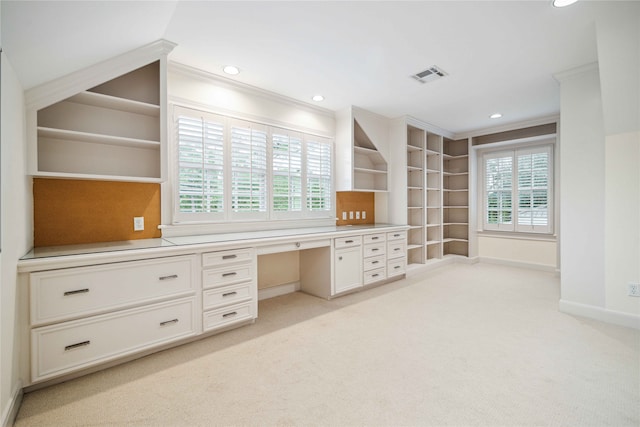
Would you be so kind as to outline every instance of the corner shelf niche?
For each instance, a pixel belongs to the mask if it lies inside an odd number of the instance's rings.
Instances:
[[[468,256],[469,232],[469,189],[468,140],[453,140],[444,138],[443,143],[443,225],[443,255],[453,255]]]
[[[32,175],[43,177],[148,182],[159,182],[163,181],[161,130],[161,80],[160,59],[36,111],[36,155]]]
[[[370,139],[359,124],[354,118],[353,170],[354,176],[354,191],[387,191],[387,163]]]

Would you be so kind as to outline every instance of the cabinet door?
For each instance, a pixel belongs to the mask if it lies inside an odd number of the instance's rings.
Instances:
[[[334,290],[333,295],[341,292],[357,288],[362,286],[362,261],[361,246],[338,250],[335,251],[334,266],[335,266],[334,275]]]

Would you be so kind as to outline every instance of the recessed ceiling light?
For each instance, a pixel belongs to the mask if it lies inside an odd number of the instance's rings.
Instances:
[[[240,70],[235,66],[231,65],[228,65],[223,68],[223,70],[224,72],[231,75],[235,75],[239,74]]]
[[[319,95],[314,95],[312,98],[313,101],[320,102],[324,100],[324,96],[317,94]]]
[[[502,117],[502,114],[500,113],[495,113],[490,116],[491,119],[497,119]]]
[[[553,0],[553,6],[559,8],[568,6],[578,1],[579,0]]]

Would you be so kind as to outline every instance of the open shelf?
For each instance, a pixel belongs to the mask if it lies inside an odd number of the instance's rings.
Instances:
[[[155,148],[159,149],[160,145],[160,141],[154,141],[131,138],[92,133],[61,129],[38,127],[38,137],[69,141],[75,141],[88,143],[141,148]]]
[[[117,97],[89,91],[83,91],[67,99],[67,101],[92,106],[99,107],[155,117],[159,117],[160,113],[160,106],[129,99]]]

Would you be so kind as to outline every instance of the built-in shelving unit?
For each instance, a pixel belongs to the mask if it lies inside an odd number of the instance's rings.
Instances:
[[[403,138],[400,131],[406,132],[407,216],[408,231],[407,260],[409,270],[420,265],[436,264],[451,255],[468,256],[469,169],[468,140],[457,141],[444,136],[429,125],[411,119],[403,122],[398,119],[392,131],[396,138]]]
[[[162,168],[161,73],[159,59],[146,65],[42,108],[36,110],[36,120],[35,154],[33,158],[32,175],[42,177],[148,182],[159,182],[163,180]]]
[[[424,176],[424,170],[426,165],[425,152],[425,143],[424,130],[408,126],[407,131],[407,208],[408,212],[407,216],[409,228],[408,233],[408,244],[407,248],[408,255],[407,262],[410,264],[421,263],[425,256],[425,211],[425,191],[426,182]]]
[[[469,169],[468,139],[454,140],[444,138],[442,155],[443,161],[443,184],[442,188],[443,196],[443,256],[454,255],[468,256],[469,250]]]

